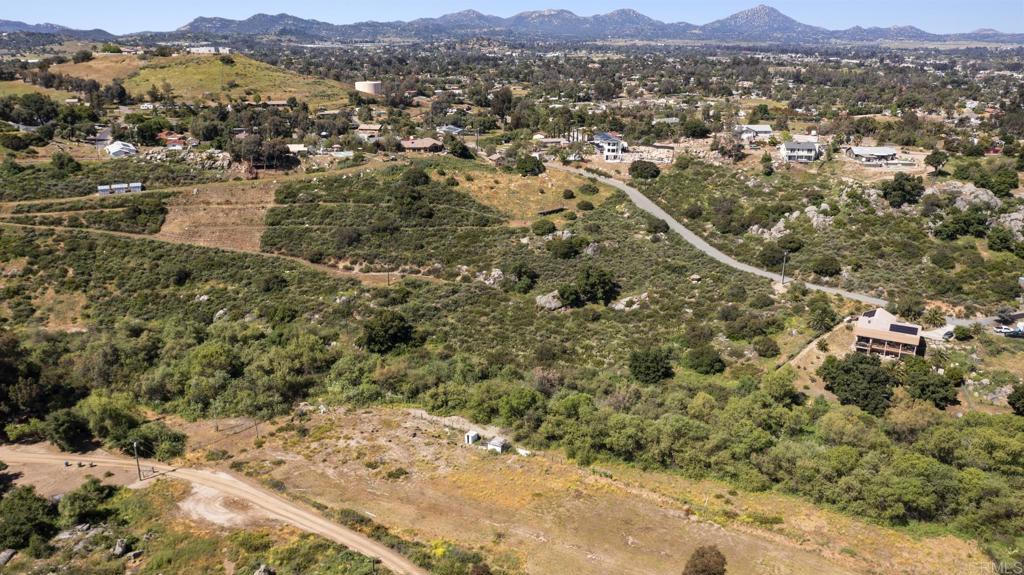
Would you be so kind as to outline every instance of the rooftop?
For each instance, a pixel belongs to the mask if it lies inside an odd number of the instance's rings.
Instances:
[[[913,345],[918,345],[920,341],[921,326],[904,322],[884,309],[880,308],[864,313],[857,321],[854,331],[854,335]]]
[[[855,146],[851,148],[855,155],[866,156],[885,156],[894,155],[898,154],[897,150],[891,147],[871,147]]]

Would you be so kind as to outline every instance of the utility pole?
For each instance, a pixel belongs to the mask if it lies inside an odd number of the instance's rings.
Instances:
[[[782,280],[781,282],[784,287],[786,280],[786,268],[788,257],[789,252],[785,250],[784,255],[784,259],[782,265]]]
[[[137,466],[138,479],[142,482],[143,478],[141,470],[141,466],[139,460],[137,448],[137,441],[133,441],[133,451]]]

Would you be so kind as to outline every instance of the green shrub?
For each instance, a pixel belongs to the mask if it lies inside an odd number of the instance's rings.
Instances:
[[[838,275],[842,270],[839,260],[834,255],[829,254],[818,257],[812,264],[812,270],[814,273],[824,277],[832,277]]]
[[[554,223],[547,219],[539,219],[531,225],[531,229],[535,236],[543,236],[554,233],[557,229]]]
[[[780,353],[780,348],[773,338],[765,336],[757,336],[752,342],[752,346],[755,352],[761,357],[768,358],[777,357]]]
[[[635,179],[641,179],[650,180],[655,179],[659,176],[661,172],[657,165],[652,162],[642,160],[638,160],[631,163],[628,171],[631,177]]]
[[[705,344],[693,348],[688,351],[686,355],[686,366],[699,373],[706,375],[710,375],[720,373],[725,370],[725,364],[717,350],[712,346]]]
[[[363,333],[359,341],[361,346],[373,353],[385,354],[401,346],[407,345],[413,342],[414,331],[413,327],[401,313],[390,310],[383,310],[364,324]]]
[[[631,374],[637,381],[649,385],[653,385],[673,376],[673,372],[670,360],[670,352],[664,349],[652,348],[636,350],[631,353],[629,359],[629,369]]]

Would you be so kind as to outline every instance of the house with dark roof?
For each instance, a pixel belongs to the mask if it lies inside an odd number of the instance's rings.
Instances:
[[[855,350],[859,352],[880,355],[884,357],[900,358],[908,356],[923,355],[924,349],[920,326],[902,321],[884,309],[879,308],[865,313],[859,318],[854,326]]]

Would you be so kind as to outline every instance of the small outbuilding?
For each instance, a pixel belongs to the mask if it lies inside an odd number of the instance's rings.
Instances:
[[[465,433],[464,439],[464,443],[467,445],[473,445],[481,440],[481,437],[479,433],[471,430]]]
[[[503,453],[508,450],[510,446],[509,442],[505,439],[500,437],[494,437],[488,442],[487,447],[488,451],[493,451],[499,453]]]

